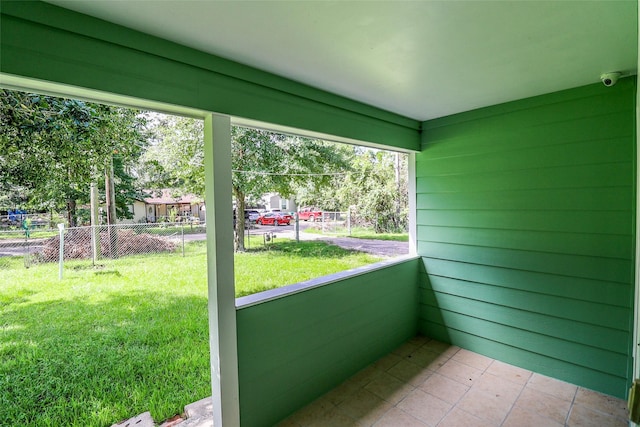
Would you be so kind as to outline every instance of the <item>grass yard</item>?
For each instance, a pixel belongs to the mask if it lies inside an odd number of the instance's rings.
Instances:
[[[359,227],[353,227],[351,230],[351,234],[349,234],[346,228],[342,228],[331,233],[325,233],[339,237],[349,237],[363,239],[367,239],[391,241],[395,241],[408,242],[408,233],[375,233],[374,229]],[[313,228],[309,227],[303,232],[315,234],[323,234],[321,228]]]
[[[206,255],[204,242],[188,243],[185,257],[175,254],[166,254],[126,257],[95,268],[86,262],[66,262],[63,281],[58,280],[58,264],[37,265],[25,270],[22,257],[0,258],[0,425],[61,426],[107,426],[148,410],[158,422],[181,412],[184,405],[210,395],[207,306]],[[365,254],[351,252],[320,242],[278,242],[266,247],[256,241],[251,242],[252,251],[235,255],[237,295],[244,295],[375,262],[378,258]]]

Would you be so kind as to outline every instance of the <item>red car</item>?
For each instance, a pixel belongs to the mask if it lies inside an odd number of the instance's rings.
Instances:
[[[291,215],[281,213],[277,212],[270,212],[260,216],[256,219],[256,223],[260,225],[273,225],[277,226],[282,225],[289,225],[292,219]]]

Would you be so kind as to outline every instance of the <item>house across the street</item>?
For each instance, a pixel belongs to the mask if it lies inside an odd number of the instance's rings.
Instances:
[[[205,221],[205,214],[204,201],[200,198],[192,194],[177,195],[172,189],[164,189],[157,191],[145,191],[150,196],[136,201],[130,207],[132,213],[134,222],[155,222],[192,220]]]

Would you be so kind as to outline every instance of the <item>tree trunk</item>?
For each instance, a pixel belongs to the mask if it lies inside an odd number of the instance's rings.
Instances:
[[[66,204],[67,208],[67,217],[68,227],[76,227],[76,200],[74,199],[68,199]]]
[[[113,164],[113,158],[111,157],[107,164],[107,167],[105,173],[105,184],[107,219],[107,226],[109,242],[109,250],[111,258],[114,259],[118,257],[118,240],[117,231],[114,226],[116,223],[116,215],[115,196]]]
[[[235,217],[234,226],[235,227],[234,234],[234,250],[237,252],[245,252],[244,240],[245,218],[244,212],[245,208],[245,197],[244,193],[240,190],[234,186],[233,191],[236,201]]]

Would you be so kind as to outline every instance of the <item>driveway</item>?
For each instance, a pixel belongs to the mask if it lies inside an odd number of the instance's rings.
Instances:
[[[345,237],[341,237],[311,233],[305,233],[303,230],[307,224],[300,223],[300,240],[323,240],[346,249],[357,250],[379,256],[392,257],[409,254],[409,246],[408,242],[389,241],[370,239],[364,239]],[[250,231],[251,234],[259,235],[268,232],[273,232],[276,236],[284,238],[295,239],[295,234],[294,225],[288,226],[257,226]]]

